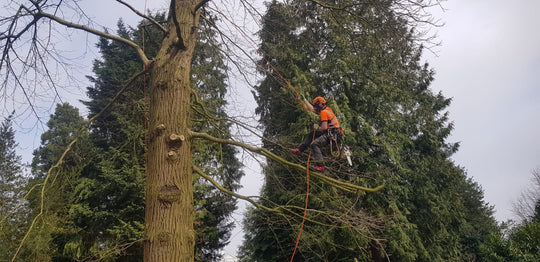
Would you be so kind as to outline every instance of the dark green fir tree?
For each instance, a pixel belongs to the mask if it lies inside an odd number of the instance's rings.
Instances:
[[[29,191],[28,200],[31,211],[28,222],[32,226],[19,257],[28,261],[43,261],[71,259],[82,259],[81,246],[75,246],[68,241],[75,236],[83,236],[86,232],[84,226],[76,220],[78,207],[76,191],[82,184],[81,173],[91,165],[91,160],[97,155],[89,141],[87,132],[79,133],[85,122],[78,109],[65,103],[57,105],[54,113],[47,122],[48,130],[41,135],[41,146],[34,151],[34,157],[32,163],[32,176],[27,187]],[[76,137],[77,141],[68,153],[64,155],[64,151]],[[61,165],[57,164],[63,155]]]
[[[22,157],[16,154],[17,145],[15,138],[15,133],[12,126],[13,124],[12,119],[13,113],[0,123],[0,244],[0,261],[9,261],[15,252],[18,244],[24,235],[23,229],[25,228],[26,212],[25,201],[23,201],[24,186]]]
[[[434,74],[427,64],[421,64],[422,46],[413,22],[393,5],[394,1],[374,2],[343,1],[324,4],[312,1],[295,1],[284,3],[272,1],[263,19],[261,51],[271,60],[275,60],[279,71],[306,97],[325,96],[346,131],[344,141],[353,151],[353,168],[347,167],[343,159],[327,158],[325,175],[357,184],[372,187],[383,184],[385,188],[378,193],[347,194],[317,181],[313,182],[309,205],[308,219],[294,261],[451,261],[475,257],[480,243],[486,239],[490,231],[496,229],[492,208],[485,204],[481,190],[467,178],[465,172],[454,164],[450,157],[458,148],[458,144],[446,141],[452,129],[446,110],[451,100],[438,93],[434,93],[429,87]],[[312,128],[312,120],[299,104],[295,93],[281,82],[274,72],[263,71],[267,75],[257,88],[258,111],[266,139],[265,147],[278,154],[287,155],[287,148],[295,147]],[[299,230],[300,219],[287,218],[261,210],[252,210],[246,220],[246,238],[242,254],[242,261],[281,261],[290,259]],[[265,180],[262,203],[277,203],[283,205],[293,205],[302,210],[306,184],[304,175],[287,169],[276,163],[270,162],[265,169]],[[330,210],[343,214],[332,219],[321,220],[319,215]],[[289,155],[290,159],[306,164],[306,154],[299,158]],[[350,230],[362,226],[364,231]]]

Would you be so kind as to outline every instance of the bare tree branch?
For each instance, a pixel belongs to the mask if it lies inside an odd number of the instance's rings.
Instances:
[[[531,181],[529,188],[524,189],[520,195],[517,201],[513,203],[513,212],[523,221],[529,221],[534,218],[537,204],[540,203],[540,166],[531,171],[532,176]]]
[[[325,211],[314,209],[306,209],[311,213],[315,213],[314,217],[318,218],[318,220],[306,217],[306,221],[329,228],[351,228],[358,232],[365,231],[361,229],[370,228],[380,228],[380,220],[372,219],[356,211],[346,213],[342,212],[337,212]],[[287,205],[279,205],[267,199],[257,196],[245,196],[234,192],[225,188],[196,166],[193,166],[193,171],[211,183],[222,192],[251,203],[255,207],[265,211],[275,213],[287,219],[289,219],[288,215],[292,215],[302,220],[305,207],[301,206]],[[266,206],[255,201],[254,198],[261,199],[270,203],[273,207]],[[327,223],[323,222],[324,218],[328,221],[338,221],[341,223]],[[361,217],[363,219],[357,219]]]
[[[118,2],[124,5],[130,9],[139,16],[148,20],[153,24],[157,26],[161,31],[166,32],[167,30],[166,28],[162,26],[159,22],[148,16],[140,12],[127,3],[122,0],[115,0]]]
[[[227,189],[218,183],[208,175],[204,173],[201,169],[196,166],[193,166],[193,168],[194,172],[198,174],[204,178],[212,184],[222,192],[238,198],[246,201],[250,203],[256,207],[262,209],[269,211],[271,211],[271,209],[267,207],[256,202],[253,198],[257,198],[259,197],[247,196],[241,195],[232,191]]]
[[[250,59],[253,64],[257,64],[256,60],[235,41],[226,34],[222,32],[214,22],[204,17],[201,18],[204,19],[208,22],[208,24],[212,26],[220,36],[224,43],[228,42],[239,49],[248,59]],[[223,49],[208,36],[208,42],[215,48],[220,51],[223,55],[227,57],[230,62],[236,67],[238,71],[244,79],[246,83],[250,83],[249,77],[243,72],[245,71],[242,65],[235,59],[234,60],[230,53]],[[249,85],[252,86],[252,84]]]
[[[46,13],[40,11],[36,16],[41,17],[46,17],[61,24],[70,28],[80,29],[89,33],[126,44],[131,47],[135,49],[138,54],[144,65],[148,66],[151,62],[144,53],[141,47],[135,43],[131,41],[124,38],[94,29],[87,26],[69,22],[56,16]]]
[[[276,155],[264,148],[255,147],[236,141],[217,138],[205,133],[201,133],[192,131],[188,133],[191,138],[199,138],[204,139],[218,143],[227,144],[238,146],[246,149],[250,151],[264,156],[268,158],[279,162],[301,171],[307,171],[305,167],[288,161],[283,158]],[[334,187],[350,192],[356,192],[360,191],[371,192],[376,192],[385,187],[381,185],[375,188],[369,188],[356,185],[345,182],[340,181],[326,176],[320,173],[314,172],[310,172],[314,177]]]

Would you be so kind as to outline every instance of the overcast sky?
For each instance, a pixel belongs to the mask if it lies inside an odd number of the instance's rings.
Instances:
[[[485,200],[496,207],[496,218],[501,221],[515,217],[511,210],[521,191],[529,186],[532,177],[531,170],[540,166],[540,28],[540,1],[529,0],[506,1],[502,0],[456,0],[445,2],[444,7],[448,9],[441,16],[446,25],[438,30],[442,46],[438,48],[438,58],[431,55],[426,56],[430,64],[436,71],[435,80],[432,85],[432,90],[442,90],[444,96],[454,98],[449,110],[451,119],[455,124],[455,129],[449,141],[459,141],[461,145],[460,150],[453,158],[457,164],[465,168],[468,174],[481,185],[485,193]]]
[[[446,23],[444,27],[436,29],[443,45],[436,48],[437,56],[426,52],[425,58],[436,72],[435,79],[431,87],[435,92],[442,91],[444,96],[454,98],[449,110],[451,120],[455,125],[455,129],[449,141],[462,143],[459,152],[454,155],[455,162],[466,170],[469,176],[479,183],[484,190],[486,201],[495,206],[497,219],[501,222],[514,217],[511,208],[522,190],[528,187],[532,177],[531,170],[540,166],[540,28],[540,0],[449,0],[442,5],[448,10],[435,14]],[[100,12],[88,13],[114,28],[119,13],[128,11],[124,8],[118,8],[118,3],[114,1],[83,1],[82,4],[91,2],[93,8],[98,8]],[[241,193],[253,195],[257,192],[262,178],[253,175],[253,170],[247,170],[248,176],[242,181],[244,188]],[[28,159],[29,148],[35,148],[39,143],[39,138],[19,141]],[[232,245],[225,250],[229,253],[235,253],[236,246],[242,239],[242,234],[237,231],[233,234]],[[148,7],[167,7],[164,0],[148,0]],[[123,17],[129,25],[134,25],[136,18],[127,15]],[[249,103],[250,96],[248,88],[244,97],[237,101]],[[136,7],[142,10],[144,0],[131,1]],[[74,43],[74,48],[81,45]]]

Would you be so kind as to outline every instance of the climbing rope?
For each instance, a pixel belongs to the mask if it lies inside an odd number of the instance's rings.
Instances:
[[[311,148],[308,155],[308,156],[306,172],[306,196],[305,203],[304,212],[298,235],[296,241],[292,256],[291,257],[290,262],[292,262],[294,258],[297,251],[305,222],[307,215],[309,197],[310,187],[310,176],[309,178],[310,173],[309,164],[310,166]],[[315,139],[315,133],[316,135],[315,129],[313,132],[312,141]]]
[[[257,52],[262,58],[271,68],[287,85],[290,89],[294,91],[300,103],[304,103],[300,92],[295,88],[292,85],[279,71],[264,55],[258,48],[256,48],[252,42],[246,35],[241,28],[240,28],[225,15],[217,6],[213,1],[214,6],[216,11],[224,17],[227,21],[233,25],[242,36]],[[296,240],[295,247],[290,261],[292,262],[297,251],[303,230],[307,215],[309,198],[310,184],[309,185],[310,179],[310,171],[311,147],[308,156],[306,171],[306,195],[304,211],[302,222],[301,222],[298,236]],[[312,142],[315,138],[316,133],[314,129],[313,133]],[[305,109],[310,113],[306,107]]]
[[[148,144],[148,92],[148,88],[146,82],[146,74],[143,74],[143,80],[144,112],[144,121],[145,139],[144,143],[145,151],[144,149],[145,155],[145,170],[149,170],[147,169],[148,157],[148,153],[146,149]],[[145,20],[143,17],[142,24],[142,48],[144,54],[145,52]],[[144,0],[144,8],[143,12],[145,18],[146,17],[147,1],[148,0]],[[143,63],[143,71],[146,71],[146,65],[147,64]]]

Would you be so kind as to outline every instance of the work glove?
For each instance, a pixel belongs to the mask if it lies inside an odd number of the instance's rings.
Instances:
[[[303,100],[305,100],[305,98],[303,94],[301,92],[300,94],[300,98]]]
[[[314,130],[318,130],[319,129],[319,125],[315,123],[313,125]]]

